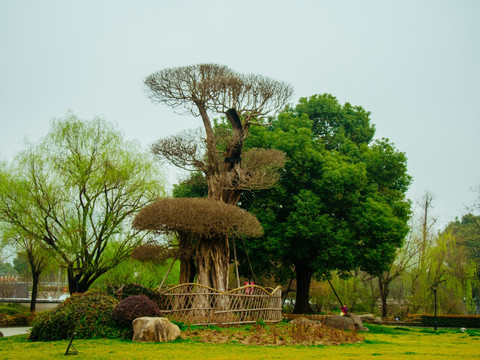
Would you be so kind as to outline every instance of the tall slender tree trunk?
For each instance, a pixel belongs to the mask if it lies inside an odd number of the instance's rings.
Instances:
[[[296,278],[297,286],[295,307],[294,308],[293,313],[298,314],[304,314],[313,312],[309,302],[309,292],[310,288],[311,280],[313,273],[311,270],[302,263],[296,263],[295,266]]]
[[[33,271],[33,268],[32,270],[32,290],[30,306],[30,312],[34,312],[36,308],[36,304],[38,293],[39,278],[41,273],[42,272],[37,271]]]
[[[388,315],[388,305],[387,300],[389,293],[389,284],[390,282],[386,279],[383,278],[383,274],[378,277],[378,281],[380,294],[382,305],[382,318],[386,318]]]

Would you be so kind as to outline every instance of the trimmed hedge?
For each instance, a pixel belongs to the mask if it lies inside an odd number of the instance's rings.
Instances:
[[[468,328],[480,328],[480,316],[451,315],[437,315],[436,326],[441,327],[446,327],[459,328],[463,327]],[[427,327],[431,327],[435,326],[435,315],[421,315],[422,325]]]
[[[77,338],[125,338],[126,332],[115,324],[111,318],[111,314],[117,302],[115,298],[99,293],[84,293],[82,294],[75,294],[65,301],[52,311],[43,313],[37,316],[33,323],[29,339],[32,341],[38,341],[61,340],[70,338],[75,331]]]

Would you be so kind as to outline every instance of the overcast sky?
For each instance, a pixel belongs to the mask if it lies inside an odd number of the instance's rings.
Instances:
[[[34,141],[47,134],[51,119],[64,116],[69,109],[85,120],[98,115],[116,123],[129,139],[137,139],[146,147],[155,140],[182,130],[201,126],[199,119],[177,115],[169,108],[151,103],[146,95],[143,80],[147,75],[165,68],[202,63],[216,63],[226,65],[240,72],[261,74],[290,83],[295,89],[292,105],[301,97],[330,92],[341,101],[362,106],[369,111],[377,130],[376,136],[388,138],[407,155],[409,172],[414,178],[408,195],[414,202],[427,190],[436,195],[434,211],[442,224],[462,215],[475,196],[471,189],[480,183],[479,149],[480,121],[478,108],[480,100],[480,1],[472,0],[335,1],[303,0],[181,1],[139,1],[0,0],[0,158],[9,159],[22,148],[25,136]]]

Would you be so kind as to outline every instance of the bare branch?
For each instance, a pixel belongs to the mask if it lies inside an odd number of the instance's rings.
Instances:
[[[243,153],[242,161],[241,165],[236,166],[235,171],[227,173],[227,178],[224,185],[224,189],[237,190],[247,190],[266,189],[272,187],[279,179],[281,170],[284,166],[285,162],[285,154],[281,151],[273,149],[265,149],[253,148]]]
[[[224,113],[229,109],[234,109],[248,121],[251,118],[264,116],[268,114],[273,115],[284,107],[293,93],[293,88],[287,84],[261,75],[251,74],[245,75],[237,73],[225,66],[214,64],[200,64],[189,66],[166,69],[152,74],[145,79],[145,83],[149,89],[149,96],[152,101],[165,104],[175,109],[182,107],[195,116],[199,116],[198,105],[202,104],[205,108],[218,113]]]
[[[133,222],[133,227],[140,230],[156,230],[154,231],[185,233],[194,234],[208,238],[219,236],[251,236],[258,237],[262,235],[262,228],[255,216],[236,206],[213,200],[202,198],[178,198],[174,199],[165,199],[156,201],[143,209],[138,213]]]
[[[190,171],[205,171],[207,165],[204,163],[205,155],[205,144],[203,140],[204,136],[200,129],[193,131],[193,130],[181,132],[181,133],[156,141],[151,147],[153,153],[161,159],[165,159],[170,163],[182,169]]]

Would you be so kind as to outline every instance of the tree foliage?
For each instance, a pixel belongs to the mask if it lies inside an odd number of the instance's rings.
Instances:
[[[36,145],[31,145],[17,157],[10,167],[0,172],[0,217],[11,229],[53,251],[61,265],[68,270],[70,292],[84,292],[100,276],[129,256],[132,249],[138,245],[147,234],[132,230],[130,223],[135,213],[162,193],[163,189],[162,179],[150,156],[142,151],[136,143],[124,141],[123,136],[110,124],[98,118],[88,121],[82,121],[70,112],[65,118],[53,121],[51,131]]]
[[[242,205],[257,215],[265,229],[266,236],[258,241],[251,240],[249,252],[256,254],[257,269],[262,271],[271,265],[278,268],[279,260],[282,267],[290,267],[295,270],[297,283],[297,299],[295,312],[309,311],[308,292],[312,276],[324,277],[334,270],[346,273],[357,267],[373,274],[381,274],[393,260],[396,250],[401,244],[408,231],[409,203],[404,197],[411,178],[406,173],[406,157],[386,139],[372,141],[374,130],[364,109],[346,104],[341,106],[332,95],[324,94],[301,100],[298,106],[283,113],[269,127],[255,128],[246,142],[246,146],[256,147],[261,145],[283,151],[288,155],[284,173],[278,184],[268,190],[244,194]]]

